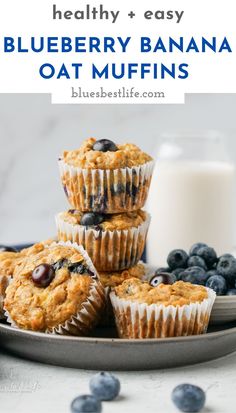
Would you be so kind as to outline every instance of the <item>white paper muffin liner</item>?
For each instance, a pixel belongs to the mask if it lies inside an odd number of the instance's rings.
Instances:
[[[114,213],[131,211],[141,209],[146,201],[151,180],[154,165],[154,161],[150,161],[142,165],[129,168],[123,168],[111,170],[91,169],[84,169],[72,166],[64,162],[63,158],[59,158],[59,164],[60,174],[65,193],[71,206],[83,212],[88,211],[108,213]]]
[[[141,225],[126,230],[102,231],[97,230],[80,225],[74,225],[64,221],[61,217],[61,212],[56,217],[56,223],[58,234],[58,239],[64,241],[69,240],[83,246],[97,269],[101,271],[118,271],[136,265],[141,257],[145,246],[146,238],[150,222],[150,215],[146,212],[146,220]]]
[[[110,292],[110,297],[115,316],[115,319],[119,337],[124,338],[135,338],[139,339],[152,338],[159,338],[183,336],[202,334],[207,331],[210,315],[216,294],[213,290],[207,288],[208,297],[201,302],[193,303],[181,306],[167,306],[154,304],[148,305],[145,303],[139,303],[119,298],[114,292]]]
[[[61,242],[55,242],[45,248],[50,248],[56,245],[68,246],[76,249],[83,257],[88,267],[94,274],[94,276],[90,276],[93,280],[90,291],[90,293],[86,300],[82,304],[80,308],[77,313],[73,315],[67,320],[63,323],[59,324],[52,328],[47,329],[45,332],[47,333],[67,335],[84,335],[94,327],[98,322],[100,318],[101,313],[105,305],[105,294],[104,289],[99,280],[98,274],[90,258],[86,252],[83,247],[69,241],[65,242],[59,241]],[[11,316],[8,311],[4,309],[7,320],[13,327],[17,327],[16,323],[11,318]]]

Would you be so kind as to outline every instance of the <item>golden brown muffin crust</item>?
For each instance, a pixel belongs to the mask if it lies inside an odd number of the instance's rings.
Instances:
[[[14,276],[13,275],[18,272],[18,267],[21,265],[24,260],[24,259],[33,254],[37,254],[40,251],[44,249],[45,245],[50,245],[50,243],[55,242],[51,239],[37,243],[30,247],[22,249],[20,252],[8,252],[8,251],[0,253],[0,275]]]
[[[95,151],[92,149],[93,145],[97,140],[93,138],[89,138],[83,142],[80,148],[76,150],[68,151],[64,151],[63,155],[63,159],[67,164],[84,169],[117,169],[121,168],[137,166],[142,165],[152,160],[150,156],[139,149],[136,145],[127,143],[122,145],[116,145],[118,148],[118,150],[114,152],[110,151],[107,152]]]
[[[137,228],[139,226],[147,219],[147,215],[145,211],[140,210],[136,211],[123,213],[112,214],[108,215],[104,215],[104,221],[99,224],[99,229],[104,231],[109,230],[109,231],[120,230],[124,230],[129,229],[133,227]],[[70,210],[65,212],[60,213],[59,216],[63,221],[73,225],[80,225],[81,220],[83,213],[77,210]]]
[[[176,306],[180,306],[197,302],[201,302],[208,297],[207,289],[205,287],[198,285],[193,285],[187,282],[179,281],[171,285],[160,284],[156,287],[152,287],[148,282],[142,282],[136,278],[132,278],[123,282],[121,285],[117,286],[114,290],[117,296],[120,298],[141,303],[145,303],[149,305],[154,304],[162,305],[166,306],[171,305]]]
[[[23,262],[17,275],[9,286],[6,291],[5,307],[9,313],[13,321],[21,328],[39,331],[44,331],[58,325],[63,323],[80,310],[82,305],[86,300],[89,294],[93,281],[90,275],[85,272],[83,275],[76,273],[71,273],[66,266],[56,271],[55,276],[51,283],[45,288],[37,287],[32,280],[32,272],[36,266],[43,263],[52,264],[64,258],[70,260],[71,263],[84,262],[83,256],[74,248],[57,245],[49,248],[45,248],[36,254],[29,257]]]
[[[131,278],[136,278],[141,279],[145,274],[145,266],[141,263],[138,264],[128,269],[122,271],[112,272],[99,272],[99,277],[101,282],[104,287],[110,287],[112,288],[117,286],[123,283],[124,280],[127,280]]]

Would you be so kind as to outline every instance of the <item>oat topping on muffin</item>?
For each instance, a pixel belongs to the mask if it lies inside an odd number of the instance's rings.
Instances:
[[[181,306],[192,303],[201,302],[208,297],[207,289],[205,287],[197,285],[193,285],[187,282],[179,281],[171,285],[164,284],[160,284],[156,287],[152,287],[149,283],[145,282],[143,284],[138,278],[134,278],[125,281],[114,289],[116,295],[121,298],[134,302],[145,303],[149,305],[154,304],[161,304],[165,306],[173,305],[174,306]]]
[[[133,278],[142,279],[144,276],[146,271],[145,269],[145,265],[141,263],[138,264],[122,271],[104,272],[99,271],[99,277],[101,282],[104,287],[108,287],[113,288],[123,283],[123,281]]]
[[[13,321],[17,326],[21,328],[39,331],[47,331],[64,323],[73,316],[77,315],[90,295],[91,288],[96,284],[100,284],[97,280],[97,274],[92,271],[82,254],[75,247],[66,245],[54,244],[48,248],[44,248],[36,254],[29,256],[21,265],[16,276],[8,287],[6,292],[5,307]],[[45,283],[45,275],[47,280],[48,274],[43,274],[42,270],[50,268],[50,281]],[[98,301],[96,306],[102,308],[102,303]],[[39,273],[37,278],[37,268],[41,267]],[[94,315],[97,311],[93,308]]]
[[[139,226],[147,219],[147,215],[145,211],[141,210],[130,212],[125,213],[109,214],[87,213],[83,213],[77,210],[68,210],[68,211],[60,213],[59,216],[63,221],[73,225],[84,225],[90,227],[94,227],[94,229],[105,231],[109,230],[109,231],[129,229],[133,227],[137,228]],[[94,220],[92,215],[90,220],[85,220],[85,225],[83,222],[83,218],[92,214],[94,214]],[[95,219],[98,217],[99,219]]]
[[[141,165],[152,160],[150,156],[139,149],[136,145],[132,144],[124,144],[120,145],[116,144],[117,150],[102,152],[104,151],[94,150],[94,146],[97,140],[93,138],[88,138],[90,139],[85,140],[79,149],[70,151],[65,151],[63,155],[63,159],[66,163],[75,167],[86,169],[116,169],[120,168],[131,167]]]
[[[45,245],[48,245],[54,241],[50,239],[48,240],[37,243],[30,247],[22,249],[20,252],[12,252],[8,251],[0,252],[0,275],[14,276],[15,272],[16,274],[18,270],[18,268],[22,263],[25,258],[29,256],[37,253],[43,249],[44,249]]]

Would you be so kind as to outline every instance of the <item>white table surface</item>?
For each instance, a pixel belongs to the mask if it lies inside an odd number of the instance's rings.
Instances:
[[[236,409],[236,353],[226,357],[210,362],[189,367],[145,372],[121,372],[115,373],[120,379],[122,388],[120,397],[116,401],[103,403],[103,413],[172,413],[177,412],[170,399],[170,393],[177,384],[188,382],[199,385],[207,392],[207,403],[203,413],[234,413]],[[78,395],[88,393],[88,382],[94,372],[52,366],[21,359],[7,354],[0,353],[0,412],[5,413],[70,413],[70,401]]]

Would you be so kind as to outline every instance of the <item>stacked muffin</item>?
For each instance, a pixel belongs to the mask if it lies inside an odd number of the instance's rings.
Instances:
[[[193,285],[179,281],[174,283],[169,274],[159,272],[147,282],[143,281],[144,276],[148,276],[146,268],[140,260],[144,247],[150,219],[149,215],[141,209],[147,198],[153,167],[153,159],[132,144],[119,145],[107,140],[96,140],[91,138],[85,141],[78,150],[65,152],[59,161],[62,182],[71,207],[68,211],[59,213],[56,218],[59,242],[48,240],[34,245],[19,252],[6,249],[0,253],[0,318],[6,318],[10,324],[22,329],[58,334],[85,335],[102,319],[102,324],[110,325],[114,318],[119,336],[123,338],[143,338],[166,337],[204,333],[207,328],[211,310],[215,297],[214,291],[198,285]]]
[[[96,140],[91,138],[86,140],[78,150],[64,152],[59,162],[62,183],[71,208],[67,211],[59,213],[56,217],[56,222],[59,240],[74,242],[84,247],[100,274],[101,280],[106,289],[118,285],[128,278],[133,277],[141,278],[145,273],[145,267],[139,261],[143,252],[150,220],[149,214],[141,209],[144,205],[148,194],[154,163],[151,157],[139,149],[136,145],[128,144],[118,145],[107,139]]]

